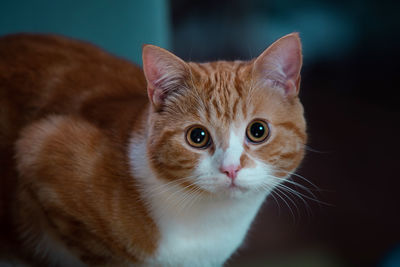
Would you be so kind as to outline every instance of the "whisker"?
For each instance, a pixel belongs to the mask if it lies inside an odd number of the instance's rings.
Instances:
[[[323,154],[328,153],[332,153],[332,151],[321,151],[313,148],[308,145],[304,145],[305,150],[312,152]]]
[[[146,195],[152,196],[157,195],[155,194],[161,195],[168,192],[170,190],[175,190],[176,188],[177,187],[182,185],[182,182],[188,181],[186,182],[191,182],[194,177],[195,179],[195,176],[187,176],[189,177],[185,177],[171,181],[166,183],[162,182],[161,184],[154,187],[149,190],[143,190]]]
[[[172,185],[181,183],[181,182],[186,180],[187,178],[185,177],[183,178],[177,179],[166,183],[164,182],[163,182],[159,185],[155,187],[151,188],[152,189],[146,192],[147,193],[153,193],[151,192],[156,191],[164,187],[167,187]]]
[[[296,219],[294,218],[296,218],[294,213],[288,202],[279,194],[279,192],[282,193],[280,190],[276,190],[275,193],[286,205],[288,208],[295,223]]]
[[[317,190],[320,190],[318,186],[317,186],[313,183],[303,176],[293,172],[288,171],[278,168],[274,168],[276,171],[283,172],[290,175],[295,176],[303,180],[312,186]]]
[[[200,199],[202,195],[201,190],[198,186],[194,191],[193,194],[194,195],[188,204],[186,208],[188,209],[194,205],[196,201],[197,202]]]
[[[316,198],[315,194],[308,188],[305,186],[292,180],[290,180],[290,178],[283,180],[283,183],[288,183],[295,186],[300,188],[301,189],[305,191],[311,195],[315,198]],[[271,178],[276,179],[282,180],[281,179],[283,178],[279,178],[272,176],[271,177]]]
[[[295,201],[286,193],[285,194],[285,190],[278,185],[278,186],[275,187],[275,190],[278,191],[282,194],[292,203],[295,208],[297,212],[297,214],[300,214],[300,211]]]
[[[285,182],[289,182],[289,183],[299,187],[304,190],[312,196],[312,197],[306,195],[287,186],[282,183],[273,181],[277,184],[276,185],[286,189],[286,190],[291,192],[295,194],[299,197],[303,197],[307,199],[311,200],[320,204],[327,204],[317,199],[317,198],[313,192],[312,194],[312,191],[305,187],[295,182],[287,180],[283,181]],[[278,180],[281,180],[281,178],[273,177],[275,176],[270,176],[270,178]]]
[[[309,205],[305,199],[304,199],[302,194],[291,188],[282,184],[278,184],[277,187],[280,188],[285,191],[299,198],[304,204],[308,213],[312,215],[312,211]],[[306,195],[305,197],[307,197]]]
[[[177,202],[177,203],[176,207],[179,212],[182,212],[184,209],[186,205],[186,201],[191,198],[192,194],[192,188],[189,188],[189,190],[183,194],[179,196],[180,198]]]
[[[279,203],[276,197],[274,196],[275,192],[273,191],[272,190],[270,194],[272,198],[273,198],[277,205],[278,209],[278,216],[282,215],[281,214],[281,208]]]
[[[190,183],[189,185],[182,187],[175,191],[165,199],[166,202],[178,193],[184,192],[186,194],[184,194],[185,196],[188,192],[185,192],[185,191],[192,186]]]
[[[256,189],[257,192],[260,192],[261,190],[265,190],[265,189],[269,191],[270,192],[268,196],[267,197],[271,196],[274,200],[278,208],[278,216],[280,216],[281,212],[281,208],[277,199],[274,195],[275,191],[274,193],[272,186],[267,185],[269,184],[264,184],[265,187],[261,186],[258,186]]]

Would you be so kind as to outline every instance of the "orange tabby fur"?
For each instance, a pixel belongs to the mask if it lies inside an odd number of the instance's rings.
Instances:
[[[12,157],[13,144],[17,139],[23,126],[31,125],[22,132],[17,148],[18,168],[22,177],[20,187],[25,189],[20,197],[19,222],[23,228],[28,226],[22,225],[27,221],[47,227],[54,227],[59,230],[57,237],[69,243],[71,247],[78,246],[85,262],[99,264],[103,261],[112,263],[111,258],[126,258],[134,262],[144,255],[153,253],[157,237],[157,230],[134,186],[129,180],[126,155],[126,146],[131,131],[140,126],[136,121],[147,105],[146,84],[141,70],[127,62],[109,55],[92,45],[53,36],[25,35],[5,36],[0,42],[0,106],[2,107],[0,115],[0,141],[2,157]],[[42,204],[49,204],[39,209],[25,204],[38,197],[43,198]],[[40,168],[40,162],[51,162],[51,168]],[[49,225],[44,218],[51,215],[54,225]],[[3,167],[13,168],[11,163]],[[46,203],[46,199],[52,199],[51,203]],[[7,177],[9,181],[17,177]]]
[[[280,90],[266,90],[253,84],[254,61],[242,62],[182,63],[188,76],[181,77],[183,83],[194,91],[176,96],[181,105],[173,105],[167,101],[162,108],[156,101],[149,103],[146,89],[148,85],[142,70],[126,61],[114,57],[89,44],[55,36],[29,35],[14,35],[0,38],[0,155],[2,180],[0,206],[0,220],[11,216],[9,204],[16,199],[13,214],[19,233],[29,232],[29,237],[26,243],[28,250],[35,250],[43,231],[64,245],[86,264],[115,266],[142,262],[156,251],[160,237],[160,233],[129,167],[128,148],[132,133],[148,134],[150,140],[147,144],[150,167],[161,179],[174,180],[190,175],[199,158],[196,149],[182,145],[182,135],[188,124],[207,124],[214,140],[223,140],[217,145],[223,149],[228,147],[228,130],[232,121],[260,116],[266,113],[271,114],[269,123],[274,126],[267,148],[263,145],[255,147],[245,143],[240,162],[242,168],[250,168],[256,165],[252,158],[261,158],[276,168],[276,176],[284,178],[298,166],[304,154],[303,146],[306,142],[305,125],[302,107],[295,91],[294,96],[284,97]],[[214,146],[208,150],[211,155],[215,150]],[[154,96],[149,88],[150,100]],[[149,46],[144,49],[157,49]],[[187,181],[181,184],[187,186]]]

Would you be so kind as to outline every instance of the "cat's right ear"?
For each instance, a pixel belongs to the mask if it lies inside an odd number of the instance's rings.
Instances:
[[[189,72],[189,67],[183,60],[166,50],[153,45],[144,45],[142,54],[143,62],[143,68],[147,83],[147,90],[149,98],[156,110],[160,109],[169,93],[180,88],[185,81]]]

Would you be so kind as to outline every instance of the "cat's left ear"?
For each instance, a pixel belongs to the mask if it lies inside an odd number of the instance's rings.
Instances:
[[[287,97],[294,97],[298,95],[300,83],[300,72],[302,64],[302,51],[300,39],[298,33],[292,33],[280,38],[269,47],[254,61],[253,72],[257,81],[261,83],[262,86],[272,87],[282,89]]]
[[[156,110],[159,110],[162,106],[167,96],[172,92],[181,89],[189,73],[189,67],[183,60],[164,49],[153,45],[144,45],[142,55],[144,72],[147,82],[147,89],[149,98]]]

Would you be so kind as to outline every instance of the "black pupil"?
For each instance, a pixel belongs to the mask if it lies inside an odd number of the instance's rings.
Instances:
[[[204,140],[206,137],[206,133],[203,129],[199,128],[196,128],[192,130],[190,134],[190,137],[193,142],[197,144],[201,144]]]
[[[263,136],[265,132],[265,128],[263,124],[257,122],[253,124],[252,125],[250,129],[251,135],[257,138],[259,138]]]

